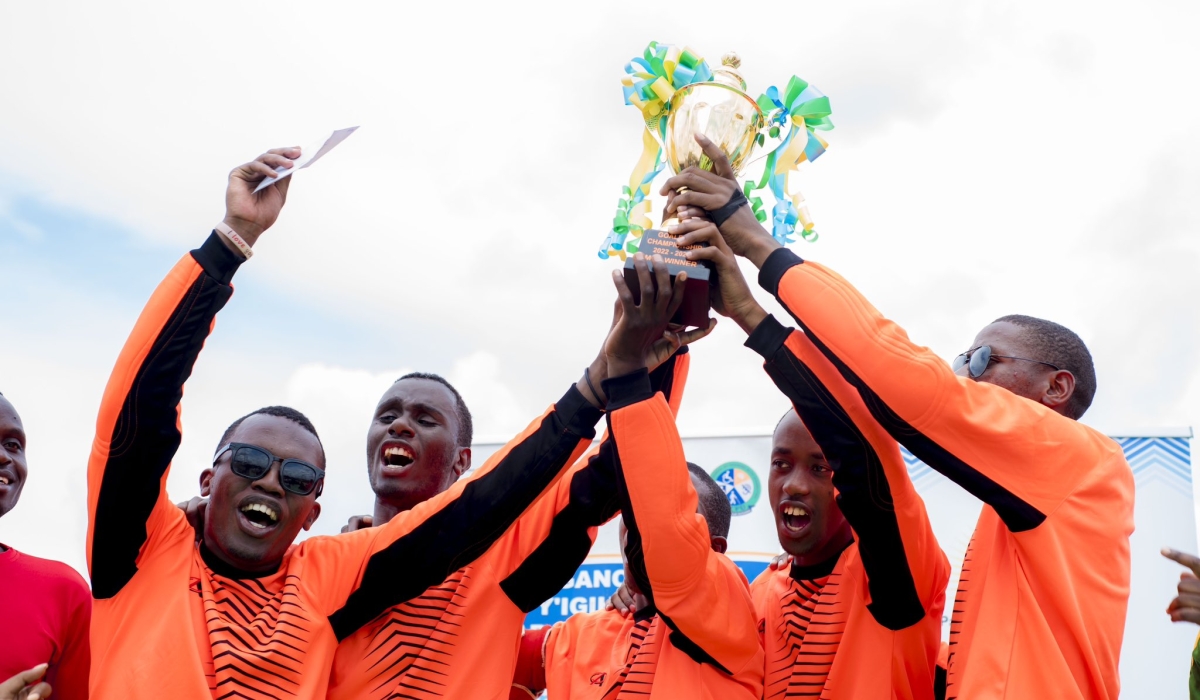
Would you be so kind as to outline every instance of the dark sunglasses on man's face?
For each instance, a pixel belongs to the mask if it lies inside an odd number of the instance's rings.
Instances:
[[[230,467],[233,473],[252,482],[262,478],[268,473],[275,462],[281,462],[280,471],[280,484],[286,491],[303,496],[312,493],[320,484],[326,472],[302,460],[279,458],[264,448],[244,443],[230,443],[215,456],[213,466],[227,452],[231,452]]]
[[[952,369],[957,373],[963,366],[967,366],[970,377],[977,379],[986,371],[994,358],[1016,360],[1041,364],[1056,370],[1062,369],[1050,363],[1024,358],[992,354],[991,346],[984,345],[956,356],[952,363]]]

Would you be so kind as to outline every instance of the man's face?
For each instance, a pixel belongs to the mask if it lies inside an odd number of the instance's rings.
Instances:
[[[798,564],[805,566],[824,562],[849,541],[851,530],[836,502],[832,479],[833,473],[819,446],[794,411],[789,411],[776,429],[773,438],[770,470],[768,480],[768,495],[776,523],[778,538],[785,552],[792,555]]]
[[[1056,370],[1045,365],[1032,362],[995,357],[999,355],[1037,360],[1043,359],[1033,355],[1025,340],[1025,330],[1014,324],[1006,322],[996,322],[987,326],[979,332],[971,347],[971,351],[986,344],[992,348],[992,358],[988,367],[976,381],[997,385],[1025,398],[1041,402]],[[968,366],[958,369],[958,375],[969,377]]]
[[[628,532],[623,518],[619,523],[619,538],[621,554],[625,574],[624,578],[625,584],[633,594],[642,594],[631,574],[628,558],[625,550],[628,542]],[[715,537],[710,540],[711,547],[720,553],[724,553],[726,542],[725,537]],[[703,489],[707,488],[707,485],[699,481],[697,477],[689,473],[692,485],[698,494],[703,493]],[[703,501],[698,501],[697,512],[708,521],[703,506]]]
[[[371,486],[377,497],[402,511],[407,510],[449,488],[470,465],[470,448],[458,446],[459,425],[456,399],[449,389],[436,381],[414,378],[399,381],[392,385],[379,402],[367,436],[367,460]]]
[[[0,395],[0,517],[10,511],[18,502],[27,474],[27,468],[25,448],[26,438],[20,418],[12,404]]]
[[[209,549],[234,567],[248,572],[269,571],[277,567],[301,530],[310,529],[320,513],[316,490],[307,495],[299,495],[282,489],[279,476],[281,465],[277,460],[265,476],[255,481],[234,474],[230,468],[231,452],[225,452],[213,468],[205,469],[201,477],[201,495],[210,498],[204,518],[204,540]],[[235,431],[229,441],[259,446],[281,459],[299,459],[324,470],[326,464],[318,438],[293,421],[280,417],[260,414],[248,417]],[[264,506],[270,513],[261,512]]]

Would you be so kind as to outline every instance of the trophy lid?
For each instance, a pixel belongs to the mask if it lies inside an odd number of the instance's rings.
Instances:
[[[734,52],[728,52],[721,59],[721,67],[717,68],[713,71],[713,75],[712,82],[723,84],[743,92],[747,89],[747,84],[737,69],[741,66],[741,58]]]

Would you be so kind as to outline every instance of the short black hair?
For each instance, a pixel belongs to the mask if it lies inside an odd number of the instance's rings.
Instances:
[[[1073,419],[1079,419],[1091,405],[1097,388],[1097,381],[1092,357],[1085,343],[1076,333],[1057,323],[1035,317],[1014,314],[998,318],[994,323],[1006,322],[1024,329],[1023,338],[1033,359],[1045,362],[1071,372],[1075,379],[1075,389],[1066,407],[1066,414]]]
[[[731,521],[731,506],[727,496],[723,490],[711,476],[702,467],[687,461],[688,472],[705,485],[704,491],[697,494],[703,509],[711,536],[728,537]]]
[[[456,388],[443,377],[437,374],[424,372],[411,372],[399,378],[396,382],[411,379],[422,379],[436,382],[447,388],[454,395],[456,402],[456,409],[459,425],[457,440],[459,447],[468,447],[472,444],[473,436],[473,421],[472,416],[463,398]]]
[[[317,438],[322,450],[322,457],[324,457],[323,445],[314,425],[304,414],[297,410],[286,406],[267,406],[251,412],[239,418],[230,425],[223,434],[217,447],[218,452],[227,444],[238,427],[247,419],[255,415],[266,415],[284,418],[297,424]]]

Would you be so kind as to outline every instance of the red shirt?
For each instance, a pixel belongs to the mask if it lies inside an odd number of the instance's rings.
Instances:
[[[5,602],[3,632],[0,636],[0,682],[42,663],[50,663],[46,680],[53,686],[55,700],[87,699],[88,695],[88,678],[90,662],[89,630],[92,600],[90,590],[80,575],[65,564],[28,555],[9,548],[0,553],[0,600]]]

